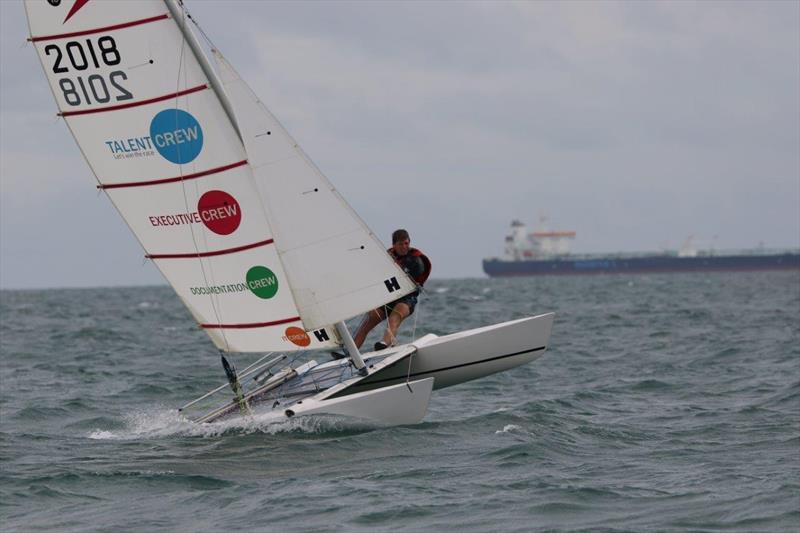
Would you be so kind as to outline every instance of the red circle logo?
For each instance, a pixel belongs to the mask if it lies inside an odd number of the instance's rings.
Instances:
[[[311,339],[303,329],[296,327],[288,327],[285,331],[285,336],[289,341],[298,346],[302,347],[306,347],[310,345]]]
[[[239,226],[241,222],[241,209],[239,204],[234,197],[224,191],[216,190],[212,190],[203,194],[198,202],[198,213],[204,225],[213,232],[220,235],[228,235],[234,232]]]

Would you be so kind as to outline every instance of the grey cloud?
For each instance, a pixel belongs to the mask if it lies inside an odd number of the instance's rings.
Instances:
[[[784,2],[212,2],[188,1],[188,6],[217,45],[373,229],[385,240],[396,226],[408,226],[415,241],[435,259],[437,276],[480,276],[480,258],[500,253],[506,225],[514,217],[533,223],[540,212],[549,212],[553,225],[579,231],[575,249],[602,251],[656,249],[666,241],[677,247],[690,233],[723,247],[800,245],[800,3]],[[2,17],[2,240],[2,286],[27,284],[23,239],[16,230],[28,214],[7,199],[9,190],[20,195],[28,183],[58,183],[56,190],[83,206],[88,219],[109,223],[103,244],[70,236],[69,211],[49,194],[30,188],[40,199],[27,205],[43,210],[38,222],[25,230],[24,239],[89,257],[119,254],[120,283],[148,283],[159,277],[122,259],[142,252],[120,222],[115,234],[106,200],[95,201],[88,170],[62,124],[51,124],[55,108],[33,50],[19,47],[25,38],[24,17],[18,3],[1,2]],[[74,272],[61,283],[91,284],[93,279]],[[36,161],[44,144],[50,161]]]

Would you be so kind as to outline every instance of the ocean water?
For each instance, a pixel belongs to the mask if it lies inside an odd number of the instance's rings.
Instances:
[[[386,428],[343,419],[292,419],[274,426],[243,419],[219,425],[196,425],[179,417],[174,408],[225,380],[216,351],[167,287],[0,292],[0,431],[0,528],[4,531],[215,531],[233,529],[288,531],[361,531],[716,530],[800,530],[800,273],[741,273],[557,278],[432,280],[415,317],[404,323],[403,334],[446,333],[547,311],[557,312],[549,351],[533,364],[434,393],[427,418],[418,425]],[[249,358],[236,358],[240,369]]]

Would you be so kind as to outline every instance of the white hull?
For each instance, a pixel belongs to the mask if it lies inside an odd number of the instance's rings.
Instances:
[[[424,417],[431,391],[483,377],[533,361],[542,355],[548,345],[554,314],[548,313],[439,337],[432,334],[424,336],[413,343],[399,346],[381,352],[364,354],[369,373],[365,378],[354,373],[348,360],[331,361],[318,365],[312,361],[296,369],[295,376],[279,389],[265,393],[254,392],[247,398],[253,407],[273,404],[271,413],[278,420],[303,415],[332,415],[354,417],[391,425],[417,423]],[[318,391],[300,395],[291,391],[318,385],[319,377],[330,373],[351,375]],[[197,420],[211,422],[239,411],[235,403],[231,403]]]
[[[319,414],[342,416],[364,419],[389,425],[401,425],[419,423],[425,416],[434,383],[433,377],[414,381],[332,399],[311,399],[296,403],[284,412],[284,416],[321,415]]]
[[[554,314],[550,313],[469,330],[444,336],[427,335],[410,344],[418,349],[410,358],[402,360],[355,385],[364,389],[366,385],[381,386],[411,379],[435,377],[434,390],[447,387],[507,370],[532,361],[543,355],[549,342]],[[371,359],[367,353],[367,363]],[[397,347],[402,349],[409,345]]]

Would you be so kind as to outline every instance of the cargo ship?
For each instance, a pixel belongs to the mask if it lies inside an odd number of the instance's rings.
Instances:
[[[522,222],[515,220],[511,223],[511,234],[506,236],[504,257],[483,259],[483,271],[491,277],[554,275],[578,275],[628,273],[632,274],[651,273],[756,271],[800,270],[800,249],[786,250],[770,250],[762,248],[726,252],[710,250],[698,251],[691,246],[691,237],[679,251],[603,254],[572,254],[569,248],[577,233],[573,231],[554,231],[544,230],[529,232]]]

